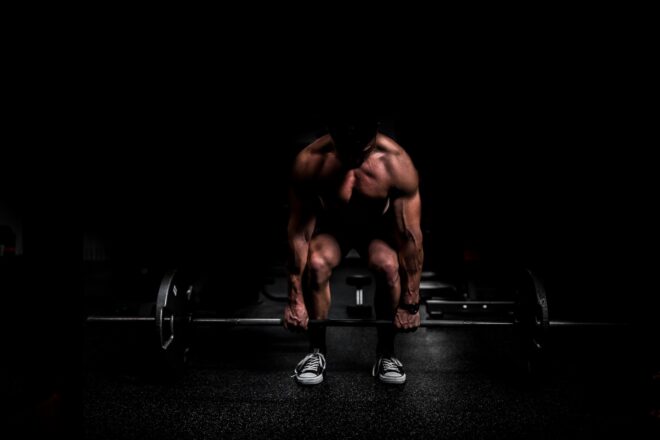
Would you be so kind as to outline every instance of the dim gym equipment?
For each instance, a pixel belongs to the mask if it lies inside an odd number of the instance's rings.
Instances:
[[[531,271],[525,270],[516,289],[518,296],[516,301],[460,301],[432,300],[434,305],[441,305],[457,311],[508,311],[509,320],[426,319],[421,321],[421,327],[504,326],[514,326],[528,373],[535,374],[542,370],[549,327],[591,326],[610,326],[619,324],[603,322],[550,321],[545,288],[539,278]],[[172,270],[164,274],[158,291],[154,316],[88,316],[85,323],[115,323],[138,322],[155,323],[159,344],[159,351],[164,354],[169,368],[177,371],[186,363],[192,335],[192,325],[211,325],[227,327],[246,326],[283,326],[282,318],[230,318],[196,317],[192,308],[197,291],[195,278],[184,271]],[[346,327],[370,327],[392,325],[391,321],[367,319],[330,319],[318,321],[311,320],[309,326]],[[362,306],[363,288],[371,282],[367,275],[347,277],[347,283],[356,287],[356,305]],[[421,283],[420,289],[442,289],[445,285],[426,280]]]
[[[368,318],[372,316],[372,310],[371,305],[364,304],[364,287],[365,287],[371,284],[371,275],[358,274],[356,275],[351,275],[346,277],[346,281],[347,285],[355,287],[355,304],[347,306],[347,314],[351,317]]]

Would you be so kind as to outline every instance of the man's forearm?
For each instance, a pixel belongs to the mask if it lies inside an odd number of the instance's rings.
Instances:
[[[303,296],[301,275],[297,275],[290,274],[289,277],[288,299],[290,304],[294,304],[299,303],[303,301]]]
[[[303,301],[303,297],[302,278],[305,268],[308,254],[309,242],[304,236],[296,236],[291,241],[288,273],[288,293],[289,303],[292,304],[298,303]]]
[[[420,300],[419,289],[424,256],[421,232],[411,233],[402,241],[399,253],[399,258],[401,269],[401,297],[400,302],[406,304],[417,304]]]

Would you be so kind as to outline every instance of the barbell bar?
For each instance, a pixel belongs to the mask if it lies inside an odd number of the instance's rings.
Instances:
[[[214,324],[222,326],[283,326],[283,319],[279,318],[206,318],[192,317],[187,320],[194,324]],[[516,324],[511,321],[456,320],[422,320],[420,324],[421,328],[477,326],[512,326]],[[327,320],[310,320],[308,325],[313,326],[346,327],[371,327],[393,325],[391,320],[341,319],[329,319]],[[90,316],[86,318],[86,322],[91,323],[116,322],[145,322],[152,323],[156,322],[156,317],[132,316]],[[611,322],[596,322],[564,321],[550,320],[549,327],[602,327],[625,326],[629,323]],[[162,318],[166,322],[172,320],[172,316]]]
[[[161,351],[165,355],[170,369],[174,371],[179,370],[185,364],[190,344],[192,326],[205,324],[231,327],[242,326],[283,326],[283,320],[279,318],[232,318],[196,317],[192,308],[197,295],[196,278],[185,271],[170,270],[163,276],[156,300],[155,316],[90,316],[86,318],[86,323],[155,323]],[[520,344],[527,362],[529,372],[533,374],[542,367],[549,327],[593,327],[623,325],[618,323],[602,322],[549,321],[547,299],[543,283],[532,271],[524,270],[519,278],[517,287],[519,292],[517,301],[457,301],[427,300],[452,305],[462,304],[467,309],[483,308],[483,305],[499,308],[511,308],[510,320],[504,321],[469,320],[423,320],[420,326],[430,328],[453,327],[476,327],[513,326],[519,338]],[[336,327],[362,327],[391,326],[392,322],[388,320],[346,319],[310,320],[310,326],[318,325]]]

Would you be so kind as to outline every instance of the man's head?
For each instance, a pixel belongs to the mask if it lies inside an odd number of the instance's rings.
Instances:
[[[349,117],[332,118],[328,125],[329,133],[333,140],[338,155],[341,160],[352,166],[360,163],[364,157],[365,149],[366,151],[377,134],[378,126],[378,120],[372,117]]]

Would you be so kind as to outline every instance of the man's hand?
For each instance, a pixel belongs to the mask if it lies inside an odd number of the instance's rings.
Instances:
[[[291,303],[286,306],[284,313],[284,319],[283,321],[284,327],[292,331],[297,332],[307,330],[309,321],[308,313],[304,303],[302,302],[298,302],[291,304]]]
[[[401,308],[397,308],[396,313],[394,319],[394,327],[404,332],[412,332],[416,330],[420,326],[421,320],[419,312],[412,314],[408,311]]]

